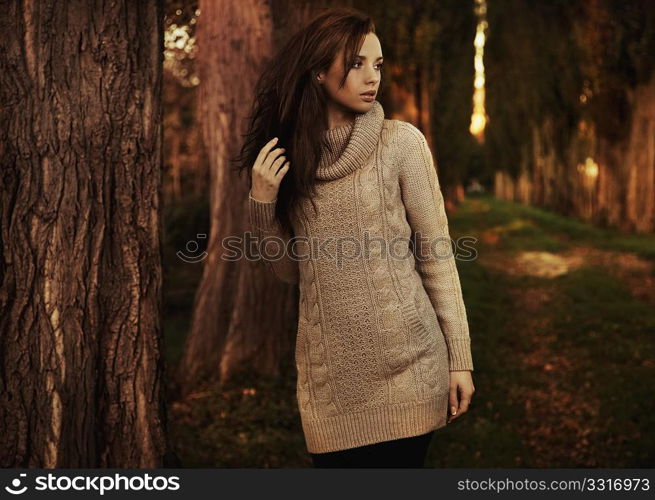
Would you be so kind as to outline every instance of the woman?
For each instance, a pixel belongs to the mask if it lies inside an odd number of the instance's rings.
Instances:
[[[352,8],[328,9],[293,36],[268,65],[258,83],[249,129],[241,153],[240,166],[251,174],[249,208],[251,229],[261,241],[260,253],[271,270],[284,282],[300,284],[299,314],[295,356],[297,372],[297,397],[306,444],[316,467],[422,467],[433,432],[466,412],[474,389],[471,374],[473,368],[467,319],[449,234],[442,195],[430,151],[422,132],[405,121],[385,119],[382,107],[375,99],[381,80],[382,52],[371,18]],[[268,257],[271,240],[287,245],[284,252]]]

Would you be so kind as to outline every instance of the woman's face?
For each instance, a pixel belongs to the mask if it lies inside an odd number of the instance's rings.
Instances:
[[[372,90],[377,94],[381,78],[382,58],[381,46],[378,37],[373,33],[368,33],[343,86],[339,89],[339,84],[343,76],[343,65],[344,57],[343,50],[339,52],[328,71],[319,73],[319,77],[329,98],[337,104],[357,113],[367,112],[373,105],[376,95],[368,101],[363,98],[362,94]]]

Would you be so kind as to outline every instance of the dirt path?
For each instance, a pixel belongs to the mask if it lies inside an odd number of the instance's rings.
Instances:
[[[579,246],[560,253],[537,251],[520,252],[515,255],[505,252],[489,250],[480,256],[480,262],[491,269],[512,275],[524,275],[547,278],[552,278],[566,273],[585,265],[591,265],[601,267],[612,276],[622,281],[630,289],[633,298],[655,306],[655,276],[653,272],[653,262],[628,252],[611,251]]]

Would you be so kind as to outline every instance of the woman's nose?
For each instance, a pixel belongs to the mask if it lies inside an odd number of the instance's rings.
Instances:
[[[373,83],[377,83],[379,76],[375,69],[371,68],[370,68],[367,73],[366,78],[366,82],[369,84]]]

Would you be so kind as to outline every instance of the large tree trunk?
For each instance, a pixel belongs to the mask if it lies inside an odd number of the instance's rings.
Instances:
[[[0,261],[0,464],[4,467],[159,467],[165,452],[162,347],[160,320],[161,295],[160,212],[161,154],[162,5],[156,0],[137,2],[95,2],[44,0],[2,3],[0,57],[0,159],[2,163]]]

